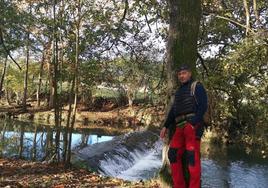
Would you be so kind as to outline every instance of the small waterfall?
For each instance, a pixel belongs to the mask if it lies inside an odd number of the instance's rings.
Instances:
[[[127,180],[132,180],[132,181],[151,178],[157,175],[158,171],[160,168],[162,164],[161,155],[162,141],[158,140],[155,144],[154,148],[144,153],[139,153],[135,159],[134,157],[134,161],[132,166],[126,170],[125,171],[121,171],[116,177],[121,178]]]
[[[94,144],[78,150],[74,151],[75,155],[86,162],[91,169],[97,170],[101,174],[110,176],[117,177],[128,180],[134,180],[147,179],[153,177],[160,167],[162,162],[161,157],[162,141],[160,141],[158,135],[150,131],[144,131],[140,132],[135,132],[120,136],[116,137],[110,141],[104,142],[98,144]]]

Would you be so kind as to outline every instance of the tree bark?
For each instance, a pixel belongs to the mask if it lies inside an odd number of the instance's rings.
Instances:
[[[197,47],[198,36],[201,16],[201,0],[169,0],[169,33],[167,47],[167,91],[168,99],[167,103],[169,104],[166,109],[166,114],[168,113],[171,107],[173,95],[174,92],[178,86],[176,70],[181,64],[186,64],[190,66],[194,76],[196,73]],[[163,157],[163,165],[160,172],[160,176],[163,183],[171,185],[171,181],[169,168],[169,164],[167,156],[168,147],[168,143],[171,137],[171,131],[169,131],[169,138],[165,142]]]
[[[24,142],[24,133],[25,129],[23,124],[22,126],[21,124],[20,129],[21,127],[20,131],[20,135],[19,144],[20,142],[19,147],[19,158],[22,159],[23,157]]]
[[[9,92],[10,92],[7,86],[6,90],[5,95],[6,93],[6,99],[8,104],[11,105],[12,102],[11,101]]]
[[[52,62],[48,62],[48,82],[49,90],[48,105],[51,110],[54,106],[53,107],[54,103],[54,95],[55,93],[53,85],[53,75],[52,66]],[[53,52],[53,49],[52,50]]]
[[[52,61],[54,66],[53,83],[53,89],[54,93],[53,98],[54,116],[55,127],[56,129],[55,142],[55,152],[58,162],[60,159],[60,150],[59,152],[60,144],[60,124],[61,120],[59,119],[60,115],[59,109],[59,105],[58,87],[57,89],[58,85],[58,39],[57,32],[58,28],[56,16],[56,0],[54,0],[53,3],[53,26],[54,24],[53,33],[53,52]]]
[[[67,119],[66,127],[66,131],[63,138],[64,140],[64,144],[63,148],[64,146],[63,153],[63,159],[66,165],[67,168],[70,165],[68,164],[67,163],[67,159],[68,149],[69,145],[68,140],[70,136],[69,135],[71,131],[69,131],[70,129],[70,125],[72,110],[72,106],[74,98],[74,92],[75,80],[73,77],[71,84],[71,88],[69,92],[69,103]]]
[[[36,95],[37,105],[39,108],[40,104],[40,96],[42,83],[43,67],[45,59],[45,48],[42,55],[42,60],[40,65],[38,79],[38,86]]]
[[[44,160],[48,160],[52,157],[53,153],[52,154],[53,142],[53,130],[49,127],[48,127],[46,135],[46,145],[45,149],[46,153],[44,159]]]
[[[4,62],[4,65],[1,77],[0,84],[0,100],[4,92],[2,91],[3,89],[3,85],[5,77],[7,66],[7,55]]]
[[[133,105],[133,103],[135,98],[134,95],[135,97],[135,92],[129,87],[126,93],[127,93],[128,103],[129,107],[132,107]]]
[[[22,103],[23,107],[23,110],[26,110],[27,107],[26,102],[27,104],[27,99],[28,83],[28,77],[29,61],[29,44],[30,36],[29,31],[27,31],[26,46],[26,61],[25,68],[24,83],[24,88],[23,99]]]
[[[243,0],[244,10],[245,8],[246,22],[246,37],[248,35],[250,28],[250,16],[249,9],[248,5],[247,0]]]
[[[255,16],[255,18],[257,25],[260,25],[259,12],[258,11],[257,4],[256,0],[253,0],[253,8]]]
[[[74,101],[72,114],[71,129],[70,127],[69,139],[67,156],[66,167],[68,167],[70,166],[71,154],[71,147],[72,137],[72,133],[74,126],[76,117],[76,113],[78,100],[78,96],[79,80],[79,64],[80,46],[80,35],[81,17],[81,2],[82,1],[78,0],[76,7],[77,7],[77,11],[76,30],[76,46],[75,52],[76,50],[75,59],[75,67],[74,80],[75,85],[74,90],[75,88],[74,97]]]

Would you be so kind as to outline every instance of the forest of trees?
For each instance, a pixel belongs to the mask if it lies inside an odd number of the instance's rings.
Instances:
[[[250,145],[257,144],[263,147],[268,147],[268,63],[268,18],[268,0],[203,0],[199,8],[192,5],[179,4],[179,7],[190,6],[192,11],[183,21],[184,12],[173,19],[169,19],[170,8],[177,1],[145,0],[112,0],[73,0],[67,1],[61,0],[45,1],[25,0],[2,0],[0,4],[1,9],[0,22],[0,65],[2,72],[0,81],[1,105],[20,105],[25,112],[29,104],[50,109],[55,108],[55,127],[61,126],[61,110],[63,105],[69,105],[67,127],[73,127],[78,104],[89,106],[96,95],[96,88],[101,85],[118,91],[117,99],[118,103],[132,106],[139,93],[144,98],[143,102],[154,106],[167,104],[169,96],[176,85],[173,78],[176,66],[182,63],[188,63],[194,68],[197,79],[203,82],[208,91],[209,97],[209,103],[210,128],[220,135],[219,139],[228,143],[241,141]],[[200,20],[199,30],[186,33],[181,30],[179,34],[182,41],[172,39],[170,32],[172,20],[177,28],[184,28],[188,26],[198,26]],[[172,41],[183,45],[175,49],[166,48],[166,42],[170,45]],[[191,39],[199,41],[191,47]],[[196,56],[192,56],[192,50],[198,51]]]

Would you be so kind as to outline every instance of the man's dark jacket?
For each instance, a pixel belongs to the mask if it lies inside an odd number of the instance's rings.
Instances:
[[[187,122],[191,123],[193,126],[198,125],[202,125],[203,123],[203,117],[207,109],[207,94],[205,89],[202,84],[198,82],[195,89],[194,96],[192,96],[191,91],[191,86],[193,82],[193,80],[192,79],[187,82],[181,85],[177,90],[175,94],[175,99],[171,109],[164,125],[167,129],[171,125],[175,125],[175,118],[182,115],[190,114],[194,113],[195,115],[187,119]]]

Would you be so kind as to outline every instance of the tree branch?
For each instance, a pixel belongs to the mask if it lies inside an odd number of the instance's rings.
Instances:
[[[123,16],[120,20],[119,25],[116,30],[119,30],[120,27],[124,20],[125,20],[127,12],[129,7],[128,2],[128,0],[125,0],[125,6]]]
[[[145,18],[145,20],[149,29],[150,33],[152,33],[152,30],[149,23],[147,16],[147,14],[144,14]],[[142,7],[139,3],[139,6],[142,10]]]
[[[248,35],[248,32],[250,28],[250,15],[248,5],[247,0],[243,0],[244,10],[245,8],[246,20],[246,35]]]
[[[11,55],[10,53],[10,49],[9,51],[5,45],[4,41],[3,36],[2,28],[0,26],[0,46],[2,44],[3,47],[5,52],[6,52],[7,56],[9,56],[11,59],[17,66],[20,70],[22,70],[20,66],[14,59]]]
[[[201,53],[197,53],[197,55],[203,67],[206,72],[206,73],[208,77],[209,73],[207,67],[205,65],[204,60],[200,54]]]
[[[161,84],[163,82],[164,78],[165,69],[165,65],[163,63],[163,65],[160,78],[158,84],[157,83],[156,87],[152,88],[152,91],[156,90]],[[167,61],[164,60],[163,62],[165,63]]]
[[[255,34],[255,31],[252,29],[243,24],[242,24],[237,21],[231,19],[231,18],[218,15],[217,14],[213,12],[214,13],[208,12],[203,12],[204,17],[205,16],[212,15],[210,16],[215,16],[217,18],[225,20],[230,22],[235,25],[239,26],[246,29],[247,30],[252,33]]]
[[[242,24],[238,22],[227,17],[217,15],[213,15],[217,18],[223,19],[232,23],[235,25],[237,25],[243,28],[244,28],[250,32],[254,34],[255,32],[255,31],[245,25]]]
[[[260,24],[259,13],[257,8],[257,4],[256,0],[253,0],[253,8],[255,16],[256,21],[258,25]]]

